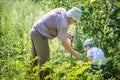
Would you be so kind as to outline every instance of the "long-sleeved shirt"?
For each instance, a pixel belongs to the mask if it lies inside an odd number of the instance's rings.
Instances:
[[[63,8],[58,8],[56,9],[55,9],[51,11],[46,14],[36,22],[33,26],[35,29],[37,31],[44,36],[51,39],[55,37],[59,37],[57,38],[60,39],[62,41],[67,40],[67,36],[68,26],[68,20],[66,10]]]

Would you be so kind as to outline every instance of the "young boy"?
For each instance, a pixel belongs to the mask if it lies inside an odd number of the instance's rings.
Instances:
[[[92,69],[89,71],[91,72],[96,70],[103,69],[106,63],[106,59],[105,58],[104,53],[101,49],[96,47],[94,44],[94,40],[90,39],[89,39],[85,40],[85,42],[83,44],[85,48],[85,49],[87,52],[87,54],[88,62],[92,62],[91,67]]]

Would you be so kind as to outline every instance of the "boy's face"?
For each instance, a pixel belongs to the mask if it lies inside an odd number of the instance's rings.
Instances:
[[[90,48],[90,45],[89,47],[88,45],[84,47],[87,52]]]

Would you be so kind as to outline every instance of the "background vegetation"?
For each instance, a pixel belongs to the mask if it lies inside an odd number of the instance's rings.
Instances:
[[[39,71],[39,67],[35,67],[35,68],[31,70],[30,67],[30,63],[31,63],[30,59],[31,51],[30,53],[31,48],[31,44],[29,34],[30,34],[30,30],[35,21],[36,21],[43,15],[49,11],[55,8],[62,7],[67,9],[65,10],[68,10],[73,7],[76,6],[83,10],[83,15],[82,15],[80,23],[73,25],[70,26],[70,33],[74,36],[74,40],[73,47],[80,53],[83,58],[83,62],[81,62],[77,61],[74,57],[71,58],[68,52],[64,50],[60,43],[57,39],[51,40],[49,41],[50,47],[51,52],[50,53],[51,56],[50,61],[45,64],[42,68],[44,70],[49,69],[50,73],[45,79],[52,78],[56,80],[99,80],[103,79],[102,75],[103,76],[112,80],[119,80],[120,78],[120,0],[0,0],[0,80],[38,80],[38,73],[33,73],[35,69]],[[86,53],[83,48],[82,44],[86,38],[92,38],[95,40],[97,47],[100,47],[105,53],[105,55],[108,61],[105,69],[103,74],[101,74],[101,71],[95,72],[97,73],[93,75],[92,73],[87,73],[87,71],[90,67],[88,63],[87,62]],[[28,72],[32,72],[29,75]]]

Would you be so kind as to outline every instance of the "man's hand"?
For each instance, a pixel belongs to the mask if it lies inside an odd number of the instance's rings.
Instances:
[[[82,59],[78,52],[74,50],[73,51],[71,54],[77,58],[78,60],[82,60]]]
[[[72,42],[74,38],[71,34],[67,34],[67,36]]]
[[[82,59],[80,55],[72,48],[72,45],[71,47],[67,41],[62,41],[62,44],[65,49],[69,51],[71,55],[75,56],[78,60],[81,60]]]

